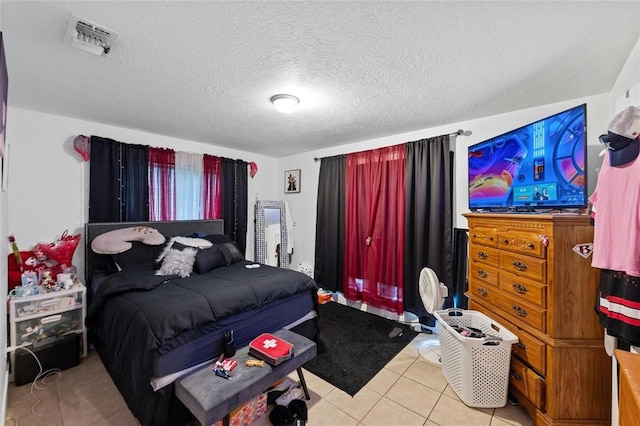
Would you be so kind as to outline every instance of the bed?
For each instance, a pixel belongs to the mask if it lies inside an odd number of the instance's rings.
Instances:
[[[153,261],[165,245],[149,246],[136,241],[130,251],[114,255],[97,254],[90,247],[94,238],[111,231],[133,227],[151,227],[168,239],[175,236],[203,236],[213,241],[222,236],[222,220],[116,223],[86,224],[86,275],[89,299],[86,322],[90,340],[130,409],[142,425],[179,425],[191,422],[191,415],[175,396],[173,382],[179,377],[220,355],[224,349],[224,333],[233,330],[236,346],[243,346],[260,333],[289,328],[317,342],[318,333],[316,317],[317,286],[311,278],[299,272],[262,265],[246,268],[254,263],[239,259],[205,272],[182,278],[176,275],[157,275]],[[116,271],[115,262],[122,270]]]

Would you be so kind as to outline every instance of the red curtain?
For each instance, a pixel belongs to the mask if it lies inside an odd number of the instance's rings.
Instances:
[[[175,153],[173,149],[155,148],[149,147],[149,190],[150,220],[155,221],[175,220],[176,207],[175,188]]]
[[[219,157],[205,154],[203,157],[204,183],[203,201],[204,219],[219,219],[222,217],[221,212],[222,201],[221,194],[221,162]]]
[[[404,144],[374,150],[347,154],[345,195],[346,201],[344,290],[345,298],[352,300],[361,300],[367,304],[401,314],[403,310],[405,219],[405,190],[406,146]]]

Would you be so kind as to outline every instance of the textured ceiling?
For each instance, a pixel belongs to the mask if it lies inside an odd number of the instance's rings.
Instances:
[[[609,91],[640,35],[640,1],[508,1],[339,2],[335,1],[279,2],[235,1],[231,2],[1,1],[0,8],[10,80],[9,104],[29,109],[100,122],[278,157],[326,147],[452,123]],[[120,33],[120,39],[108,55],[101,57],[72,48],[62,42],[70,12]],[[268,99],[276,93],[291,93],[302,99],[298,112],[287,115],[276,113]]]

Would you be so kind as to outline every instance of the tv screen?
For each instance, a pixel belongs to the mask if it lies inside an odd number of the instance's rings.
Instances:
[[[470,210],[505,210],[526,211],[554,209],[577,208],[586,206],[586,104],[583,104],[468,147],[468,174],[469,204]]]

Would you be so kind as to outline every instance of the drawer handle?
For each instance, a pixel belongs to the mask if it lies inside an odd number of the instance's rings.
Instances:
[[[513,305],[512,308],[517,315],[521,317],[526,317],[528,314],[528,312],[524,309],[521,307],[517,305]]]
[[[518,373],[512,370],[511,372],[510,370],[510,376],[516,380],[521,381],[522,381],[522,376]]]
[[[481,296],[486,297],[488,294],[487,290],[483,288],[478,288],[478,292]]]
[[[489,254],[485,252],[481,251],[482,252],[478,252],[479,259],[480,257],[481,259],[486,260],[489,256]]]
[[[513,261],[512,264],[517,270],[522,271],[526,271],[528,268],[528,266],[524,263],[517,261]]]
[[[527,248],[532,249],[536,248],[535,247],[535,244],[531,243],[528,243],[527,246]]]
[[[507,245],[509,242],[509,240],[505,238],[504,240],[503,238],[503,244]]]
[[[488,237],[488,240],[492,242],[493,242],[494,238],[492,237]]]
[[[517,347],[522,350],[526,350],[526,345],[521,342],[518,342],[514,345]]]
[[[478,270],[478,273],[481,278],[486,278],[488,277],[488,273],[486,271],[482,270]]]
[[[47,324],[59,321],[62,319],[62,315],[58,314],[54,315],[53,315],[46,317],[41,318],[40,322],[44,325],[45,324]]]
[[[528,288],[525,287],[517,283],[513,283],[512,286],[512,287],[517,293],[524,294],[528,291]]]
[[[477,236],[475,233],[473,234],[472,235],[473,238],[477,238]]]

